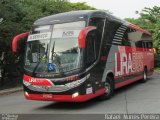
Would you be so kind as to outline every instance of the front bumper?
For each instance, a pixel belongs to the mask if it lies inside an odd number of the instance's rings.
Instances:
[[[30,76],[26,75],[24,75],[23,83],[24,87],[24,94],[26,98],[27,99],[32,100],[51,101],[70,102],[83,102],[98,96],[104,93],[105,91],[105,90],[101,88],[103,87],[95,88],[94,82],[93,84],[91,80],[89,83],[88,79],[90,75],[89,73],[88,75],[87,75],[83,77],[78,80],[73,81],[66,83],[62,85],[58,85],[53,83],[50,79],[40,78],[34,78]]]
[[[72,96],[74,95],[62,95],[46,94],[30,94],[26,92],[24,92],[24,94],[26,98],[26,99],[30,100],[34,100],[47,101],[51,101],[66,102],[84,102],[96,97],[101,95],[105,93],[104,87],[103,89],[100,89],[98,90],[94,93],[82,95],[79,95],[75,97]]]

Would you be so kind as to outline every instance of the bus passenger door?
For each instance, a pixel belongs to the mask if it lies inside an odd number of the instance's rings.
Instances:
[[[105,19],[103,18],[91,18],[89,22],[89,26],[95,26],[96,28],[96,29],[89,32],[88,33],[86,39],[86,44],[85,61],[85,65],[88,70],[89,70],[91,83],[94,85],[92,86],[96,86],[95,83],[100,83],[101,79],[102,79],[103,69],[104,66],[100,66],[100,62],[99,62],[101,51],[102,41],[103,35],[104,23]],[[95,88],[94,90],[96,90]]]
[[[86,50],[86,58],[87,56],[86,60],[87,66],[88,67],[94,62],[99,59],[100,55],[100,50],[102,42],[102,35],[103,37],[102,33],[103,35],[104,21],[106,19],[102,18],[91,18],[89,22],[89,26],[95,26],[96,28],[96,30],[93,30],[89,32],[88,31],[87,38],[86,45],[87,43]]]

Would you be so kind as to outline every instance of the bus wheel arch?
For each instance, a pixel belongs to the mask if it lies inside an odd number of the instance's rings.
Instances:
[[[113,80],[114,83],[114,74],[111,72],[110,71],[107,75],[106,80],[108,76],[109,77]]]
[[[108,73],[106,77],[105,84],[104,82],[105,93],[103,95],[99,96],[99,99],[102,100],[110,99],[113,95],[114,93],[114,77],[113,73]]]

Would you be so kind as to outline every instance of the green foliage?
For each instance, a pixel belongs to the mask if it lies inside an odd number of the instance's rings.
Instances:
[[[95,8],[87,5],[86,4],[85,2],[80,3],[80,2],[76,3],[70,3],[69,7],[70,6],[73,10],[95,10]]]
[[[13,37],[17,34],[24,32],[29,31],[33,22],[39,18],[46,16],[55,14],[63,12],[78,10],[95,9],[95,8],[89,6],[85,3],[70,3],[69,1],[65,0],[1,0],[0,3],[0,18],[1,18],[5,19],[0,23],[0,44],[3,46],[0,46],[0,51],[2,51],[2,49],[6,51],[8,51],[8,47],[7,49],[3,47],[5,45],[9,47],[11,50],[11,41]]]
[[[155,23],[159,20],[160,16],[160,7],[156,6],[152,7],[154,8],[149,8],[145,7],[140,14],[143,19],[147,19],[148,20],[152,23]]]
[[[160,69],[160,55],[158,54],[156,54],[155,57],[155,67],[159,67]]]

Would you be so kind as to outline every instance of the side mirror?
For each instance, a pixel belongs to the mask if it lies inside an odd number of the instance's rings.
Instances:
[[[28,36],[29,34],[29,32],[25,32],[27,33],[22,33],[15,36],[12,41],[12,51],[16,53],[17,51],[18,53],[18,43],[21,39],[22,41],[22,38],[24,38]]]
[[[91,30],[96,30],[96,27],[92,26],[90,26],[83,28],[80,32],[78,38],[78,44],[79,48],[85,48],[86,44],[86,39],[88,32],[93,31]]]

